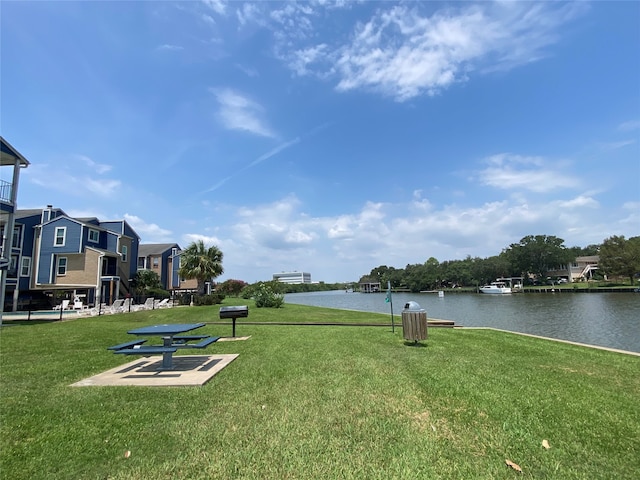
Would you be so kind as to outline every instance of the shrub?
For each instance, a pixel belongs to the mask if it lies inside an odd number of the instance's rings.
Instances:
[[[170,292],[161,288],[148,288],[144,293],[146,297],[153,297],[156,299],[160,299],[169,298],[170,296]]]
[[[210,305],[221,304],[225,297],[225,295],[218,293],[213,293],[211,294],[198,296],[194,296],[194,305],[197,306]]]
[[[194,293],[183,293],[179,294],[176,298],[180,305],[190,305],[193,298],[193,305],[195,306],[210,305],[221,304],[225,297],[225,295],[216,292],[208,295],[198,295]]]
[[[273,288],[269,285],[262,283],[260,283],[255,286],[253,293],[253,297],[257,308],[267,307],[268,308],[280,308],[284,303],[284,295],[279,293],[274,292]]]

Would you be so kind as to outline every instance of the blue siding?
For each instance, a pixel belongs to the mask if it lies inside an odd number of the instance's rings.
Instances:
[[[106,240],[106,244],[105,249],[111,252],[118,252],[117,248],[118,246],[118,234],[111,232],[105,232]]]
[[[41,219],[41,214],[35,214],[33,215],[16,219],[16,224],[22,225],[22,235],[21,256],[31,257],[31,275],[33,275],[33,270],[35,261],[34,256],[35,226],[39,224]],[[30,286],[30,277],[19,277],[19,289],[22,291],[28,290]],[[20,272],[21,265],[22,264],[17,265]]]
[[[92,228],[92,225],[87,225],[83,228],[82,241],[82,245],[100,249],[107,249],[107,239],[108,233],[100,229],[96,228]],[[96,243],[92,241],[89,241],[89,229],[97,230],[99,233],[99,241]]]
[[[123,226],[124,222],[122,221],[104,221],[99,223],[100,226],[105,229],[118,234],[124,234],[124,228]]]
[[[129,264],[130,270],[129,275],[131,279],[136,275],[137,271],[137,265],[138,251],[140,240],[138,234],[130,227],[128,223],[123,222],[124,228],[124,234],[132,239],[131,245],[129,253]]]
[[[42,226],[40,254],[38,264],[37,281],[40,283],[51,283],[52,267],[55,268],[52,262],[56,255],[62,255],[70,253],[78,253],[81,247],[82,225],[66,217],[59,217],[54,220]],[[66,227],[65,246],[54,246],[55,232],[58,227]]]
[[[137,236],[133,238],[131,248],[129,253],[130,271],[130,278],[134,278],[137,272],[137,263],[139,248],[139,241]]]
[[[178,273],[180,266],[181,255],[179,254],[173,257],[171,276],[172,274],[172,284],[174,287],[179,287],[180,283],[180,279]]]
[[[100,226],[112,232],[129,237],[132,239],[131,245],[128,252],[129,278],[133,278],[137,272],[137,264],[139,241],[139,235],[130,227],[126,221],[121,220],[119,221],[108,221],[100,222]],[[107,249],[111,251],[118,251],[117,246],[113,246],[110,242]]]

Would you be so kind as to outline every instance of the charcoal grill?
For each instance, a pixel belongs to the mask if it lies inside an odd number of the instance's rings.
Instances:
[[[221,319],[232,318],[232,336],[235,337],[236,335],[236,319],[241,318],[248,317],[248,306],[229,306],[225,307],[220,307],[220,311],[219,315]]]

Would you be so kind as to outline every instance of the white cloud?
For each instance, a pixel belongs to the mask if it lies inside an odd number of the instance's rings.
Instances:
[[[118,193],[122,185],[120,180],[104,176],[112,170],[112,165],[99,163],[84,155],[75,154],[61,158],[56,158],[53,164],[44,163],[31,165],[24,173],[26,179],[39,186],[47,189],[77,196],[95,195],[106,198]]]
[[[620,224],[621,224],[632,230],[629,236],[636,236],[640,235],[640,202],[636,201],[624,203],[622,207],[623,211],[629,214],[625,213],[626,216],[620,220]]]
[[[219,247],[222,242],[220,239],[214,236],[209,236],[205,235],[188,233],[181,236],[187,245],[193,242],[202,241],[204,242],[205,246],[210,247],[216,245],[219,249]],[[187,248],[184,245],[183,248]]]
[[[164,229],[153,223],[148,223],[139,217],[131,214],[125,214],[124,218],[140,237],[142,243],[159,243],[169,241],[174,241],[172,238],[172,233],[170,230]]]
[[[209,89],[215,96],[219,104],[218,116],[226,128],[233,130],[237,130],[246,131],[253,134],[273,138],[276,134],[271,130],[262,118],[264,109],[261,105],[245,96],[229,88],[222,89]]]
[[[288,65],[297,75],[302,76],[307,75],[312,73],[308,66],[318,61],[324,61],[327,54],[327,44],[322,44],[295,51],[291,54],[291,58],[288,62]]]
[[[640,120],[634,120],[630,121],[627,121],[622,123],[618,126],[618,130],[623,131],[628,131],[639,130],[640,128]]]
[[[263,19],[263,14],[261,9],[258,4],[244,3],[241,8],[236,9],[236,16],[240,25],[243,26],[249,23],[254,23],[260,25],[266,25],[266,23]]]
[[[315,281],[353,281],[381,264],[401,268],[407,264],[421,263],[432,256],[441,261],[464,258],[468,255],[485,257],[499,254],[503,248],[527,235],[541,233],[559,236],[569,246],[599,243],[611,233],[637,232],[640,208],[638,202],[630,202],[613,216],[602,208],[594,196],[588,192],[570,196],[563,190],[547,192],[542,196],[525,189],[515,198],[511,197],[476,205],[436,203],[436,198],[425,198],[421,192],[416,192],[405,202],[395,204],[367,201],[358,210],[334,216],[311,215],[297,196],[291,195],[274,202],[234,209],[228,222],[217,220],[210,233],[204,225],[203,236],[219,246],[225,255],[226,278],[236,278],[251,282],[270,279],[272,273],[287,270],[309,271]],[[193,232],[186,239],[200,238]]]
[[[110,171],[111,171],[112,167],[111,165],[99,163],[86,156],[82,155],[76,155],[75,157],[80,161],[84,163],[98,174],[101,175]]]
[[[601,143],[601,147],[605,150],[616,150],[636,143],[636,140],[631,139],[633,140],[624,140],[615,142]]]
[[[259,73],[255,69],[248,67],[245,66],[241,64],[238,63],[234,66],[244,73],[249,77],[258,77]]]
[[[227,2],[223,0],[202,0],[205,5],[209,8],[216,13],[220,15],[224,15],[226,11]]]
[[[282,151],[292,146],[297,144],[302,140],[298,137],[292,140],[281,144],[276,147],[268,152],[262,155],[252,162],[247,168],[252,167],[276,155]]]
[[[595,208],[599,207],[599,203],[596,200],[589,196],[583,195],[564,201],[559,201],[558,204],[559,208],[563,208],[570,209],[587,207],[590,208]]]
[[[314,29],[318,11],[306,4],[287,4],[284,8],[271,12],[271,20],[275,22],[276,54],[298,75],[315,75],[321,78],[337,77],[337,90],[370,89],[402,101],[424,94],[434,95],[455,83],[466,81],[472,72],[487,72],[510,69],[520,65],[540,60],[547,55],[545,48],[558,41],[561,27],[589,7],[582,4],[565,4],[510,2],[487,2],[474,5],[460,4],[433,12],[425,13],[424,5],[412,3],[391,6],[381,3],[369,20],[356,25],[348,39],[338,30],[331,45],[324,42],[301,46],[301,41],[313,42],[318,35],[318,29]]]
[[[182,46],[168,44],[159,45],[156,49],[160,51],[179,51],[184,50]]]
[[[479,172],[478,177],[481,184],[501,189],[512,190],[526,190],[540,193],[567,188],[573,188],[579,186],[579,180],[573,175],[565,173],[557,168],[548,167],[540,157],[529,157],[507,154],[500,154],[489,157],[485,160],[490,166]]]
[[[122,181],[111,179],[95,179],[86,177],[84,178],[79,178],[73,179],[75,184],[82,183],[85,189],[92,193],[96,194],[103,197],[108,197],[116,193],[122,184]]]

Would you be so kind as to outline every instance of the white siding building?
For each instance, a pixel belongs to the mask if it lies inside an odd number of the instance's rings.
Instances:
[[[282,272],[273,274],[273,279],[282,283],[295,284],[307,283],[311,283],[311,274],[304,272]]]

